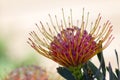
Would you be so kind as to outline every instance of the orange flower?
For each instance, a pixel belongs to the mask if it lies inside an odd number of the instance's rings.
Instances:
[[[53,21],[50,15],[49,14],[50,20],[52,25],[49,25],[48,22],[46,27],[42,22],[40,22],[41,26],[40,28],[39,25],[36,24],[40,32],[40,35],[35,32],[34,31],[30,33],[30,34],[32,38],[29,38],[29,39],[28,43],[40,54],[50,59],[51,59],[56,62],[66,67],[74,66],[78,66],[83,64],[93,57],[94,56],[106,48],[111,42],[114,38],[111,34],[112,30],[112,26],[110,22],[109,21],[105,22],[102,26],[99,24],[101,20],[101,16],[99,13],[98,17],[95,22],[90,25],[91,27],[89,31],[87,30],[89,13],[88,13],[86,21],[84,21],[84,11],[83,9],[82,21],[80,27],[77,25],[73,24],[72,15],[72,10],[70,10],[71,15],[68,18],[68,23],[65,18],[63,9],[62,8],[63,19],[59,25],[59,23],[56,16],[55,17],[55,22],[53,22]],[[57,22],[56,23],[56,24],[53,23]],[[79,25],[79,20],[78,23]],[[102,45],[102,49],[101,47]]]

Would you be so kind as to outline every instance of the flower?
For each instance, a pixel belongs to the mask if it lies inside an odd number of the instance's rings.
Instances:
[[[31,66],[21,67],[14,70],[4,79],[6,80],[48,80],[47,72],[43,69],[40,67],[33,65]]]
[[[86,21],[84,19],[84,8],[83,10],[82,21],[80,26],[78,25],[81,22],[77,21],[77,25],[73,24],[72,14],[72,10],[70,10],[70,17],[68,17],[68,23],[65,18],[63,9],[62,8],[63,20],[61,20],[61,24],[59,24],[57,17],[56,15],[55,18],[55,22],[53,22],[53,21],[50,15],[49,15],[51,23],[51,25],[50,26],[47,22],[46,25],[48,26],[45,26],[40,20],[41,27],[38,27],[40,26],[36,24],[40,32],[40,35],[33,31],[30,33],[31,37],[32,38],[27,38],[29,39],[28,43],[40,54],[50,59],[51,59],[56,62],[66,67],[74,66],[78,66],[83,64],[85,63],[94,56],[106,48],[111,42],[114,38],[111,33],[112,31],[112,26],[109,20],[106,22],[101,26],[100,23],[101,19],[101,15],[99,14],[95,22],[93,23],[91,23],[91,27],[90,30],[87,30],[89,13],[88,13]],[[57,22],[56,23],[56,24],[53,23]]]

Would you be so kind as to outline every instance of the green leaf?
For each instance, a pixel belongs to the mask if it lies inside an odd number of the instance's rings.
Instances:
[[[116,69],[116,73],[118,77],[119,80],[120,80],[120,70],[119,63],[119,59],[117,51],[115,50],[116,57],[117,61],[118,69]]]
[[[107,68],[107,69],[109,73],[109,79],[112,80],[118,80],[118,79],[115,74],[114,75],[110,62],[109,65]]]
[[[98,80],[103,80],[103,75],[100,71],[93,63],[89,61],[87,64],[89,69],[91,70],[94,76],[94,78],[96,78]]]
[[[84,80],[93,80],[94,78],[93,79],[93,74],[90,74],[89,72],[90,70],[87,63],[83,65],[83,74]]]
[[[115,71],[118,78],[120,79],[120,70],[116,69]]]
[[[75,80],[74,76],[72,74],[69,70],[64,67],[58,67],[57,70],[58,73],[63,77],[68,80]]]
[[[117,61],[118,68],[119,70],[119,60],[117,51],[115,50],[116,57]]]
[[[104,79],[102,80],[105,80],[106,74],[106,70],[105,63],[104,59],[103,52],[101,52],[97,54],[97,56],[99,60],[100,64],[102,68],[103,76],[104,74]]]

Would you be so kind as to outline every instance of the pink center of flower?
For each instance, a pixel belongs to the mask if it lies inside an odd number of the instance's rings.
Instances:
[[[66,56],[69,61],[71,61],[71,55],[74,60],[77,58],[77,61],[75,61],[76,66],[78,63],[79,65],[79,59],[82,58],[83,58],[83,59],[92,54],[95,52],[97,44],[96,43],[93,39],[93,37],[89,34],[88,34],[86,30],[83,30],[83,32],[81,32],[81,29],[77,27],[73,27],[75,28],[68,28],[64,30],[60,31],[62,32],[53,38],[55,39],[51,42],[51,48],[50,46],[52,53],[53,56],[54,54],[54,57]],[[81,62],[83,62],[82,60]]]

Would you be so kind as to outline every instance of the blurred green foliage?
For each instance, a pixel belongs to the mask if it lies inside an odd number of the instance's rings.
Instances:
[[[12,66],[7,64],[10,63],[7,61],[9,61],[6,54],[6,49],[7,51],[5,41],[2,39],[0,39],[0,77],[1,79],[4,75],[5,77],[6,70],[5,70],[7,66]]]
[[[2,58],[3,59],[4,58],[5,60],[6,56],[6,45],[4,40],[0,39],[0,62]]]
[[[0,80],[4,80],[2,79],[12,70],[18,67],[25,65],[30,65],[36,63],[37,63],[37,59],[34,57],[36,56],[30,55],[26,58],[23,60],[18,62],[16,59],[16,61],[10,60],[12,59],[8,57],[10,56],[6,55],[10,53],[7,52],[7,42],[5,40],[1,39],[0,40]],[[34,53],[29,53],[32,54]]]

